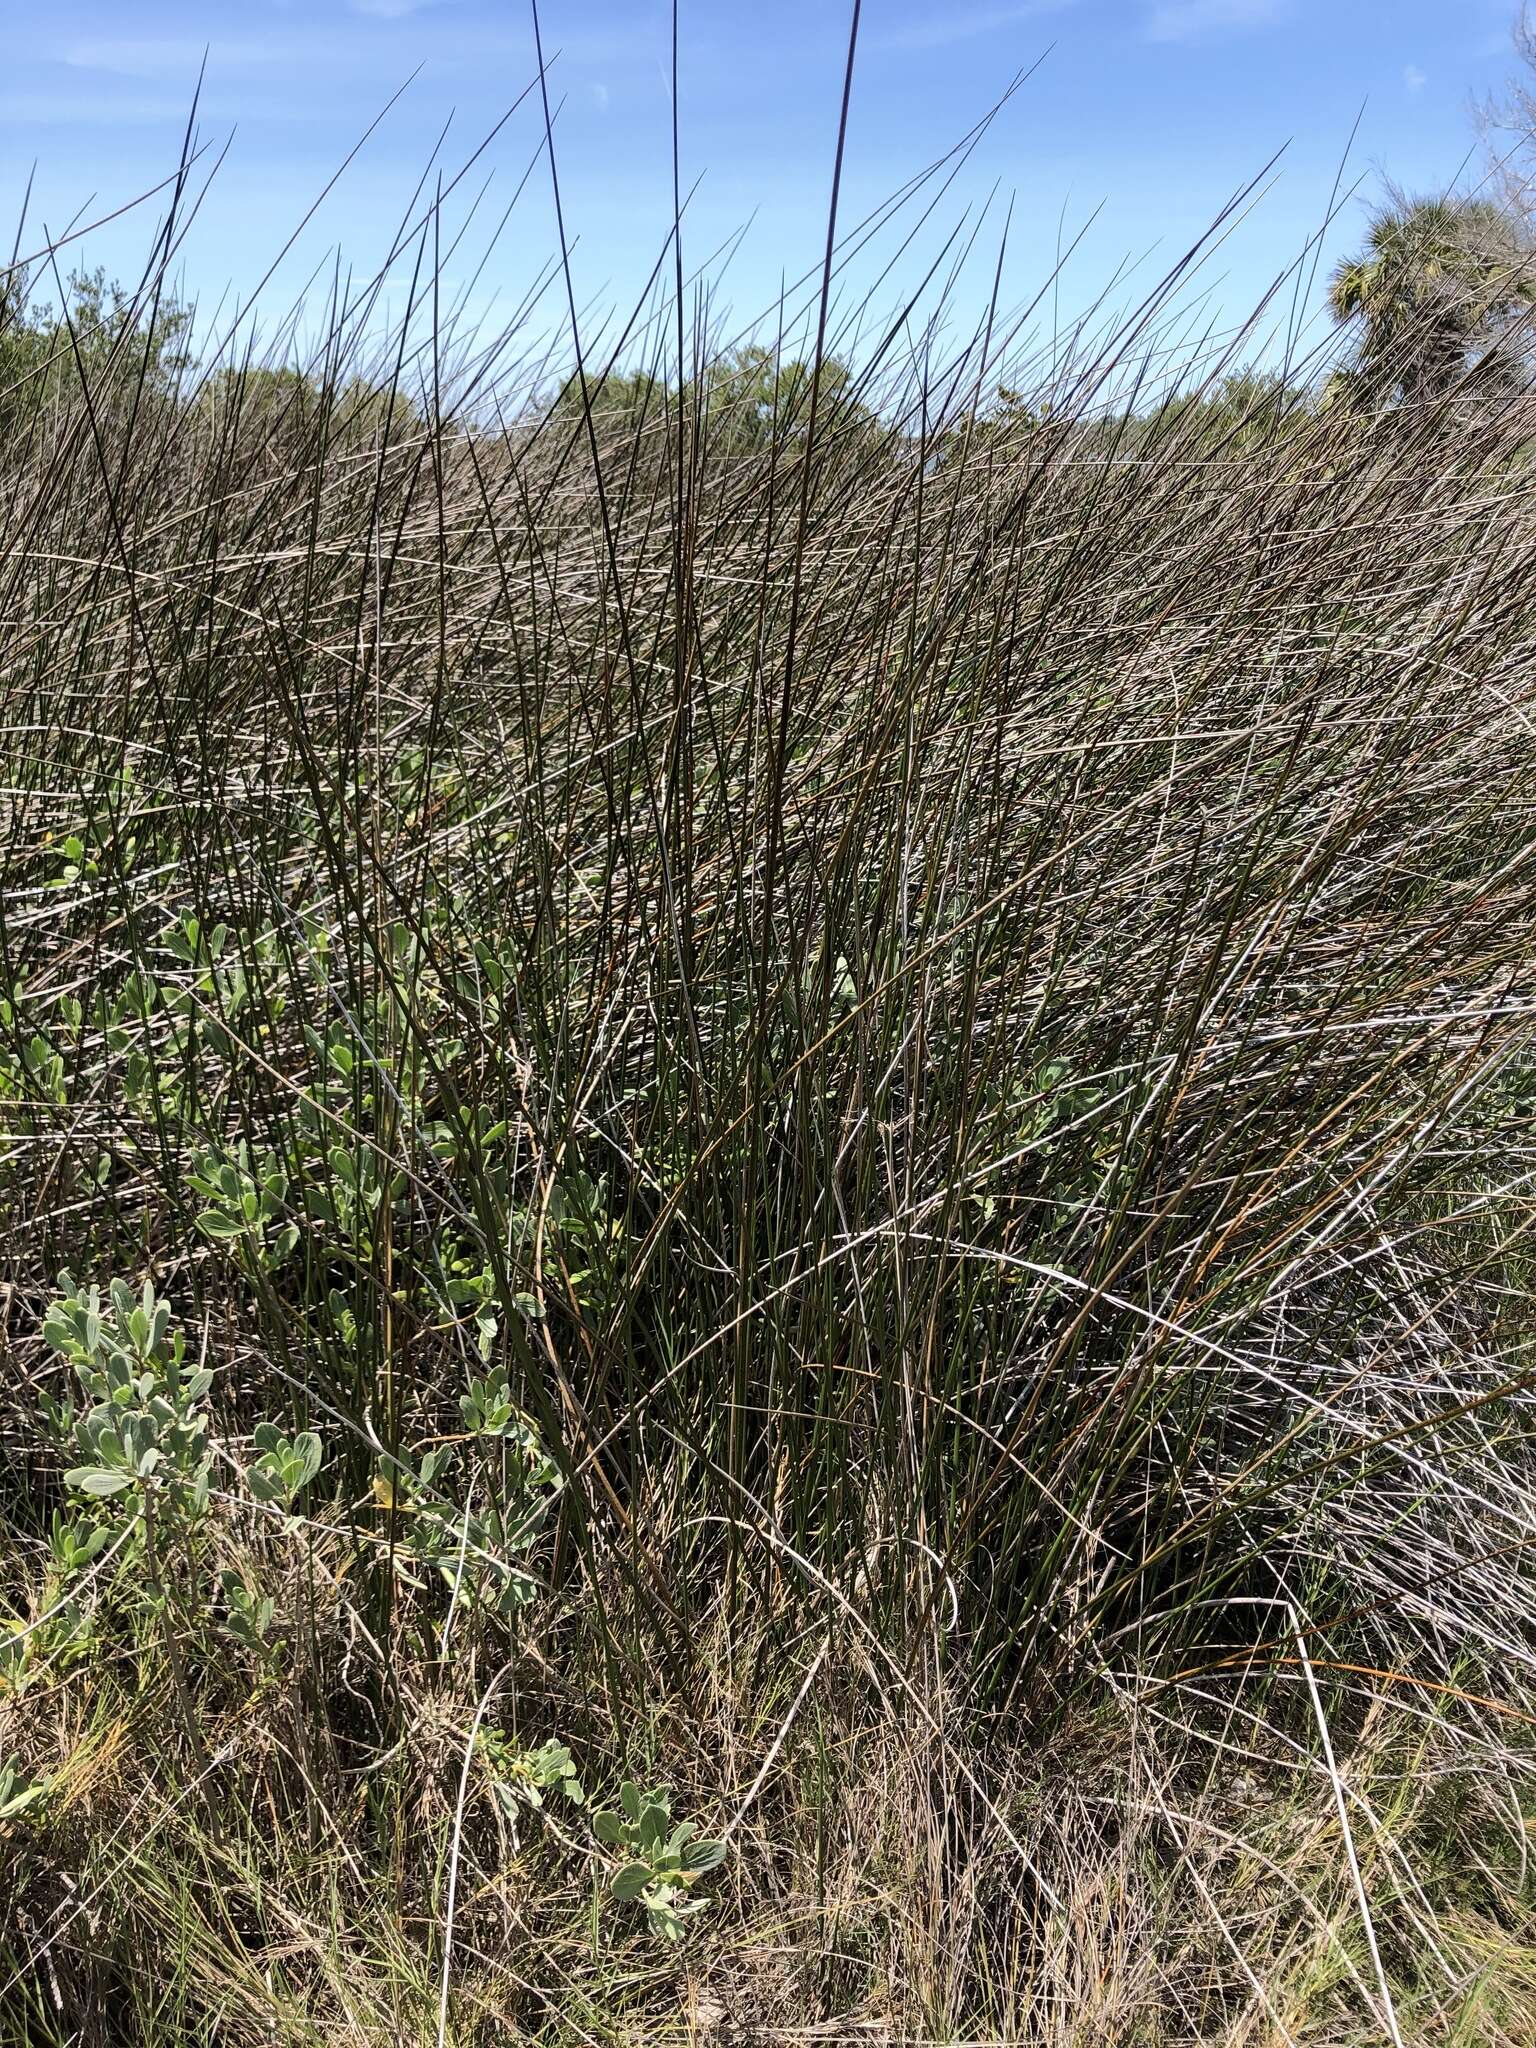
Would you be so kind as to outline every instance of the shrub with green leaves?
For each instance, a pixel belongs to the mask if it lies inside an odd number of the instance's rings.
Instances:
[[[187,1174],[188,1183],[207,1205],[196,1216],[197,1227],[213,1240],[235,1246],[260,1267],[271,1269],[280,1266],[299,1243],[300,1227],[287,1214],[288,1179],[274,1153],[267,1153],[253,1165],[248,1148],[242,1141],[231,1154],[212,1149],[198,1155]]]
[[[256,1500],[290,1508],[320,1470],[323,1460],[320,1438],[315,1431],[301,1431],[292,1440],[282,1435],[273,1423],[258,1422],[252,1436],[257,1456],[246,1472],[246,1482]]]
[[[239,1568],[229,1567],[221,1571],[219,1577],[224,1606],[224,1628],[230,1639],[255,1659],[258,1665],[276,1666],[282,1645],[271,1636],[276,1613],[276,1602],[273,1596],[252,1591]]]
[[[50,1529],[50,1551],[53,1567],[61,1579],[67,1580],[83,1570],[98,1557],[109,1541],[111,1532],[105,1524],[85,1522],[65,1518],[60,1511],[54,1510]]]
[[[64,1474],[67,1485],[100,1499],[153,1487],[180,1510],[196,1515],[206,1508],[211,1464],[207,1414],[200,1404],[213,1380],[211,1368],[188,1364],[184,1334],[171,1329],[171,1311],[147,1279],[137,1297],[125,1281],[110,1281],[105,1302],[98,1286],[81,1291],[66,1272],[44,1322],[44,1337],[72,1366],[85,1406],[80,1410],[68,1399],[52,1408],[56,1425],[68,1434],[82,1461]]]
[[[621,1811],[602,1810],[593,1814],[593,1830],[601,1842],[625,1853],[626,1860],[610,1875],[610,1889],[616,1898],[642,1904],[651,1930],[669,1942],[682,1939],[686,1918],[701,1911],[709,1901],[691,1893],[696,1880],[722,1862],[726,1854],[725,1843],[700,1837],[689,1820],[672,1821],[670,1792],[665,1788],[643,1789],[637,1781],[625,1780],[620,1787]]]
[[[542,1808],[546,1794],[555,1793],[573,1806],[582,1806],[585,1794],[571,1751],[564,1743],[551,1739],[531,1750],[522,1748],[497,1727],[481,1728],[475,1744],[491,1773],[495,1795],[505,1810],[512,1814],[518,1807]]]
[[[482,1489],[479,1501],[471,1491],[462,1505],[447,1489],[454,1462],[454,1445],[438,1445],[414,1461],[406,1454],[382,1457],[372,1483],[377,1503],[399,1515],[394,1556],[397,1570],[414,1579],[413,1567],[436,1576],[470,1607],[508,1618],[539,1596],[540,1581],[527,1562],[544,1531],[561,1486],[560,1475],[533,1432],[524,1425],[497,1433],[515,1448],[510,1470]]]

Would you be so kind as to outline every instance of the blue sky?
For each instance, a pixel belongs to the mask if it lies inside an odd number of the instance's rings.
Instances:
[[[958,140],[1020,67],[1037,67],[956,178],[904,264],[908,276],[937,250],[943,234],[990,205],[955,303],[962,322],[984,303],[1004,209],[1012,198],[1006,302],[1023,303],[1050,269],[1058,243],[1094,219],[1056,294],[1054,312],[1068,319],[1109,287],[1117,303],[1154,278],[1277,150],[1285,153],[1263,196],[1203,271],[1190,319],[1236,320],[1322,223],[1349,134],[1364,106],[1346,177],[1373,191],[1379,169],[1413,188],[1443,184],[1477,153],[1469,102],[1508,74],[1510,0],[864,0],[842,217],[850,223]],[[0,102],[0,183],[13,221],[30,168],[37,166],[28,239],[119,203],[171,169],[204,44],[210,49],[201,132],[230,149],[183,251],[185,288],[205,301],[251,289],[371,118],[414,71],[414,81],[316,216],[276,283],[289,292],[337,251],[359,272],[379,264],[445,119],[453,118],[441,162],[454,169],[534,76],[527,0],[155,0],[110,7],[12,8]],[[744,323],[819,256],[847,28],[843,0],[682,0],[681,123],[690,264],[747,230],[715,284],[715,304]],[[581,298],[622,304],[646,277],[670,220],[669,8],[649,0],[543,0],[563,194]],[[535,157],[542,130],[536,95],[525,101],[459,191],[464,200],[492,180],[446,273],[476,319],[510,315],[553,244],[547,168],[539,163],[482,271],[485,238]],[[154,224],[144,210],[88,238],[88,256],[128,274]],[[1364,204],[1348,201],[1326,247],[1335,253],[1361,232]]]

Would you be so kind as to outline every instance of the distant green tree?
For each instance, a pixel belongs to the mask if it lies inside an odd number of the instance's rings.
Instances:
[[[255,414],[268,415],[294,408],[303,409],[315,403],[319,396],[318,386],[307,374],[294,368],[255,364],[225,368],[211,379],[208,388],[208,398]]]
[[[976,404],[961,409],[926,436],[930,462],[935,469],[952,469],[955,465],[1022,445],[1030,436],[1050,423],[1052,417],[1049,399],[1000,383],[992,394]]]
[[[774,443],[790,443],[804,436],[809,428],[813,365],[799,358],[784,359],[765,346],[747,343],[724,354],[706,367],[696,393],[708,442],[728,453],[752,453]],[[818,439],[835,430],[843,439],[874,424],[873,412],[854,396],[852,369],[835,356],[822,362],[818,403]]]
[[[1159,429],[1177,430],[1182,438],[1194,440],[1215,452],[1238,453],[1271,441],[1301,421],[1313,407],[1311,397],[1279,371],[1245,365],[1196,390],[1180,393],[1165,402],[1154,416]]]
[[[586,401],[591,406],[594,422],[606,425],[640,424],[644,419],[662,415],[669,393],[664,381],[645,371],[625,372],[611,370],[606,373],[589,373],[586,382]],[[573,372],[559,388],[552,410],[563,417],[578,417],[583,409],[583,386],[581,377]]]
[[[343,384],[334,403],[334,428],[347,442],[371,444],[388,438],[391,444],[419,438],[427,426],[421,410],[405,392],[393,384],[356,375]]]
[[[249,433],[267,437],[296,430],[301,433],[319,416],[321,395],[318,386],[303,372],[292,368],[249,364],[223,369],[208,379],[199,396],[199,408],[221,434],[234,439]]]
[[[806,434],[809,425],[812,366],[799,358],[781,359],[767,346],[747,344],[720,354],[683,388],[683,409],[707,445],[715,454],[744,455],[762,452],[774,444],[791,445]],[[676,389],[648,371],[610,371],[605,374],[587,373],[586,397],[598,435],[628,436],[643,425],[663,428],[676,402]],[[818,406],[818,440],[835,433],[842,439],[876,424],[874,412],[853,396],[853,373],[840,359],[828,358],[822,365]],[[583,409],[582,380],[572,374],[560,387],[550,409],[552,417],[576,419]]]
[[[1396,194],[1374,219],[1362,251],[1338,264],[1330,284],[1330,303],[1335,319],[1359,333],[1355,358],[1330,395],[1360,395],[1373,402],[1425,402],[1444,398],[1469,378],[1506,387],[1526,379],[1528,346],[1523,335],[1523,317],[1536,299],[1531,245],[1517,216],[1494,201],[1443,196],[1410,200]]]
[[[321,432],[328,443],[351,449],[374,445],[387,436],[392,445],[418,438],[426,425],[420,410],[402,390],[355,375],[327,388],[319,379],[295,367],[253,363],[225,368],[207,381],[200,400],[205,411],[228,431],[283,437]]]
[[[191,314],[171,301],[148,308],[99,269],[70,276],[66,312],[32,299],[26,274],[19,272],[0,282],[0,424],[12,428],[20,418],[78,398],[83,378],[97,403],[107,400],[113,388],[169,393],[188,364],[187,340]]]

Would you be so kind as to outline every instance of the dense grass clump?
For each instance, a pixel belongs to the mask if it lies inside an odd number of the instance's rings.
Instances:
[[[990,331],[947,355],[906,316],[839,361],[824,280],[798,342],[729,352],[659,287],[622,344],[552,374],[434,326],[433,213],[411,309],[385,349],[364,302],[341,302],[304,372],[212,355],[145,290],[19,354],[0,406],[0,658],[6,870],[0,905],[0,1197],[6,1276],[0,1482],[0,2040],[11,2043],[974,2040],[1067,2043],[1523,2041],[1536,1982],[1529,1873],[1536,1471],[1531,1243],[1536,530],[1519,393],[1366,410],[1289,383],[1188,372],[1148,399],[1160,303],[1031,374]]]

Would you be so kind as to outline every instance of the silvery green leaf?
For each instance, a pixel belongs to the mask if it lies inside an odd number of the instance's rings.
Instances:
[[[724,1860],[727,1850],[725,1843],[715,1840],[700,1839],[692,1842],[681,1851],[681,1860],[684,1868],[695,1874],[701,1873],[717,1866]]]
[[[133,1483],[131,1475],[101,1467],[76,1467],[65,1473],[66,1483],[88,1494],[98,1497],[106,1497],[123,1491]]]
[[[241,1220],[222,1211],[209,1208],[199,1212],[195,1220],[197,1227],[210,1237],[224,1240],[237,1238],[244,1234],[245,1226]]]
[[[45,1796],[48,1786],[41,1784],[32,1784],[10,1793],[0,1802],[0,1820],[6,1820],[17,1816]]]
[[[246,1475],[247,1485],[255,1498],[266,1505],[280,1498],[284,1490],[267,1467],[259,1463],[248,1468]]]
[[[611,1880],[611,1889],[615,1897],[622,1899],[637,1899],[652,1880],[653,1874],[649,1865],[639,1861],[633,1861],[621,1867]]]

